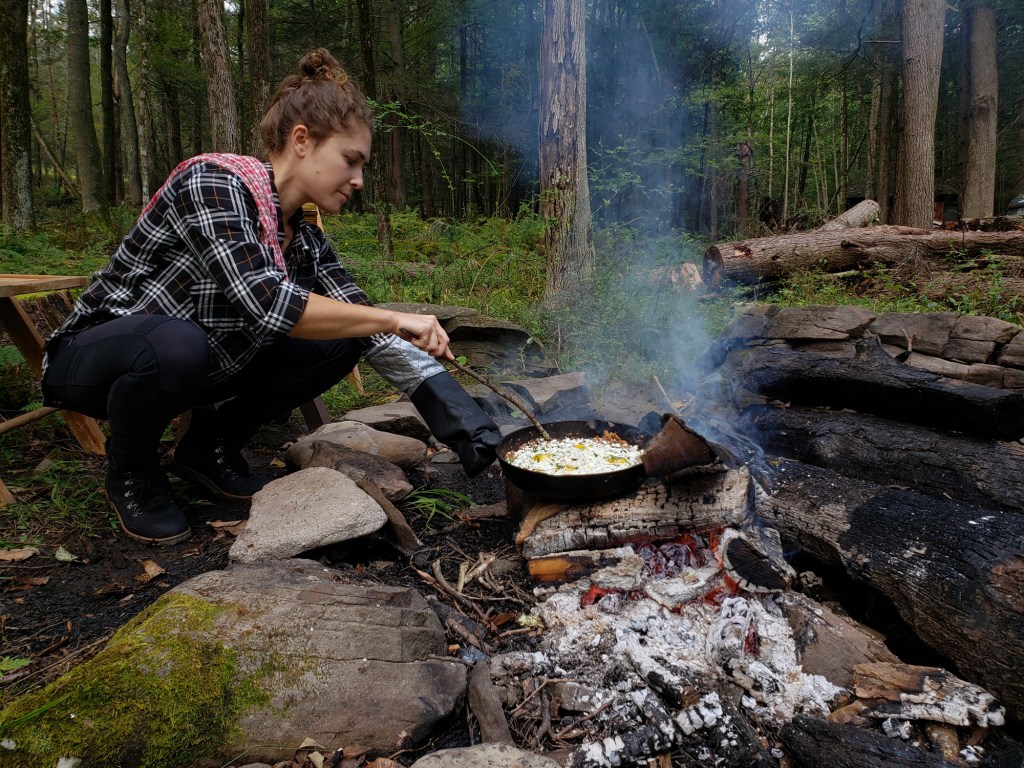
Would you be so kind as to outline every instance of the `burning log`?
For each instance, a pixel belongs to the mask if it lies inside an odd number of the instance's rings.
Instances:
[[[954,662],[961,673],[995,693],[1016,718],[1024,714],[1024,599],[1024,528],[1018,513],[987,509],[847,478],[832,471],[794,462],[784,462],[776,476],[772,496],[757,503],[760,518],[801,544],[814,557],[843,566],[856,579],[866,582],[886,595],[922,640]]]
[[[944,258],[953,253],[980,256],[985,251],[1016,256],[1024,255],[1024,232],[1018,231],[933,231],[900,226],[876,226],[860,229],[817,230],[713,245],[704,253],[703,278],[708,287],[715,290],[727,281],[750,284],[776,281],[796,272],[817,269],[833,272],[862,268],[873,263],[897,263],[911,254],[925,257]]]
[[[904,365],[888,355],[874,339],[864,339],[857,342],[851,354],[830,355],[823,350],[805,349],[795,350],[782,343],[746,347],[729,351],[721,371],[722,379],[733,381],[737,394],[734,400],[741,400],[741,390],[793,404],[844,408],[897,420],[994,439],[1016,439],[1024,435],[1024,392],[1010,391],[947,378],[934,373]]]
[[[1024,510],[1024,444],[988,441],[850,412],[792,407],[752,406],[743,412],[742,421],[768,452],[876,483],[907,486],[928,495],[955,499],[974,505]]]
[[[740,524],[749,518],[750,472],[743,467],[704,475],[692,475],[685,478],[685,482],[648,480],[634,495],[603,501],[579,504],[549,503],[535,505],[527,514],[517,540],[525,557],[530,558],[583,549],[604,549],[639,540],[670,539],[683,532]]]

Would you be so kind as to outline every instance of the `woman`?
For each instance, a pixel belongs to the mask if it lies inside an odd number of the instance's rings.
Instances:
[[[435,318],[374,308],[344,270],[321,232],[303,221],[302,205],[309,202],[335,214],[363,184],[363,169],[370,153],[373,117],[360,90],[326,49],[318,49],[300,60],[300,73],[283,80],[260,126],[269,161],[233,155],[203,155],[182,163],[155,195],[107,265],[96,274],[67,319],[48,342],[42,387],[45,403],[108,420],[106,496],[126,535],[149,543],[173,544],[190,535],[188,519],[173,499],[159,460],[159,441],[173,418],[191,408],[190,427],[174,451],[174,472],[228,499],[247,500],[271,478],[251,473],[240,450],[261,425],[326,391],[353,369],[362,353],[366,361],[411,398],[436,437],[456,449],[468,474],[477,474],[493,461],[500,436],[495,425],[434,358],[451,357],[446,334]]]

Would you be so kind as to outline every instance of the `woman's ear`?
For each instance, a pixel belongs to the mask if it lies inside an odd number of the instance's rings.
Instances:
[[[302,124],[297,124],[291,129],[290,136],[290,143],[297,156],[304,157],[312,148],[313,142],[307,127]]]

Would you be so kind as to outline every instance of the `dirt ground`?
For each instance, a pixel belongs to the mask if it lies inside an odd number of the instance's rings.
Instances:
[[[176,498],[185,506],[194,532],[189,539],[170,547],[153,547],[131,539],[112,528],[96,536],[67,540],[59,528],[48,532],[48,539],[39,546],[40,555],[18,562],[0,564],[0,658],[30,660],[29,665],[4,673],[0,685],[1,703],[46,683],[98,652],[112,633],[166,591],[200,573],[226,567],[233,536],[208,523],[245,519],[248,505],[223,502],[198,491],[170,475]],[[428,572],[433,561],[440,559],[447,577],[455,579],[459,560],[475,558],[479,552],[494,552],[501,556],[514,556],[514,526],[506,517],[466,521],[435,516],[432,521],[410,514],[408,520],[425,546],[415,557],[415,565]],[[371,536],[306,555],[332,566],[374,581],[412,586],[430,592],[407,560],[382,538]],[[295,417],[290,423],[268,426],[254,440],[247,453],[253,469],[277,476],[286,472],[282,461],[285,447],[306,430]],[[434,484],[467,494],[479,506],[503,500],[504,486],[497,465],[470,481],[456,464]],[[54,447],[50,441],[32,441],[21,459],[25,467],[36,466]],[[106,461],[100,457],[86,458],[86,470],[102,478]],[[78,558],[72,562],[59,562],[53,555],[61,545]],[[164,572],[147,579],[147,568],[155,564]],[[412,474],[409,479],[416,486],[425,484],[424,478]],[[74,450],[74,442],[68,439],[68,450]]]

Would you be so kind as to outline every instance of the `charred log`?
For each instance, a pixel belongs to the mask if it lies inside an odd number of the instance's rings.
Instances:
[[[799,768],[819,768],[824,765],[833,768],[892,768],[902,766],[906,768],[952,768],[959,764],[948,762],[919,748],[877,732],[846,725],[799,716],[781,730],[781,740]]]
[[[886,595],[920,638],[956,664],[960,674],[992,691],[1016,718],[1024,715],[1024,549],[1024,528],[1017,513],[983,508],[847,478],[832,471],[794,462],[783,462],[776,476],[772,496],[757,503],[759,517],[800,543],[811,556],[843,566],[853,578],[866,582]]]
[[[766,451],[875,483],[908,486],[922,493],[941,498],[951,498],[983,507],[993,506],[1014,510],[1024,510],[1024,444],[988,441],[856,413],[792,407],[752,406],[743,413],[742,421]]]
[[[857,342],[853,356],[832,356],[809,350],[795,350],[784,344],[758,345],[731,350],[726,358],[721,374],[738,391],[746,391],[793,404],[849,409],[901,421],[995,439],[1016,439],[1024,435],[1024,393],[1004,390],[952,379],[905,365],[892,358],[872,338]]]
[[[709,288],[716,289],[726,282],[753,283],[771,283],[794,273],[814,269],[835,272],[861,268],[874,263],[897,263],[911,256],[927,258],[947,257],[953,253],[979,256],[985,251],[1016,256],[1024,255],[1024,231],[934,231],[898,226],[876,226],[859,229],[818,230],[713,245],[704,253],[703,278]]]

